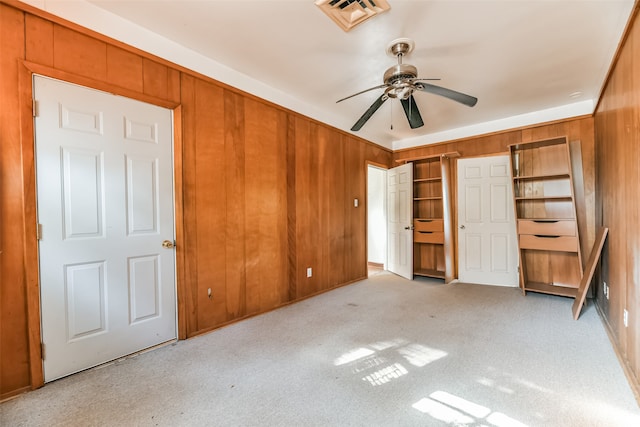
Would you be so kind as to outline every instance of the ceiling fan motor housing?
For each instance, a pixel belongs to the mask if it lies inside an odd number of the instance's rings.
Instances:
[[[417,69],[415,66],[407,64],[398,64],[387,69],[383,78],[385,84],[390,85],[385,92],[389,97],[394,98],[407,99],[411,94],[412,90],[411,79],[417,78]]]

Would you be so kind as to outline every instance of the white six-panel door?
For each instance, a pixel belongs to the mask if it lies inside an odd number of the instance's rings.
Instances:
[[[471,283],[511,286],[518,286],[518,258],[517,239],[513,208],[511,176],[509,172],[509,158],[505,155],[476,158],[459,159],[457,163],[458,191],[458,247],[459,281]]]
[[[388,270],[410,280],[413,280],[413,214],[412,210],[413,202],[413,163],[407,163],[387,171],[387,200],[388,260]]]
[[[172,114],[170,110],[51,79],[35,76],[34,93],[37,104],[35,123],[38,221],[43,227],[39,244],[42,334],[45,351],[44,370],[46,382],[176,338],[175,256],[173,249],[161,246],[164,240],[174,241],[173,205]]]

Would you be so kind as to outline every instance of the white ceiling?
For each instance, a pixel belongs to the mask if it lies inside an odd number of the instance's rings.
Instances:
[[[415,40],[415,50],[403,60],[417,67],[419,78],[442,78],[432,83],[472,95],[480,99],[475,107],[470,108],[438,96],[421,92],[414,94],[426,126],[413,130],[409,128],[398,100],[388,100],[357,134],[381,145],[396,149],[489,132],[585,114],[592,112],[633,5],[634,0],[556,0],[448,1],[388,0],[391,10],[364,22],[346,34],[310,0],[87,0],[24,0],[28,3],[326,123],[347,131],[383,91],[375,90],[337,104],[335,100],[382,83],[383,72],[397,61],[384,52],[389,42],[402,36]]]

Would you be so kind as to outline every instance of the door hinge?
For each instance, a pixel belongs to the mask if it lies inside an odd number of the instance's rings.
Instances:
[[[46,345],[43,343],[41,343],[41,359],[44,360],[45,360],[46,352]]]
[[[38,223],[37,225],[36,232],[36,238],[37,240],[41,240],[42,238],[42,224]]]
[[[32,101],[32,111],[33,117],[38,117],[38,101],[34,99]]]

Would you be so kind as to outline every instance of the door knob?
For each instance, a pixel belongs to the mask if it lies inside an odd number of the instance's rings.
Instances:
[[[407,226],[403,228],[406,230],[412,230],[413,228],[413,226]]]
[[[460,227],[459,228],[464,230],[465,229],[465,225],[460,225]]]
[[[171,249],[175,247],[174,242],[173,242],[169,240],[164,240],[162,243],[162,247],[167,249]]]

